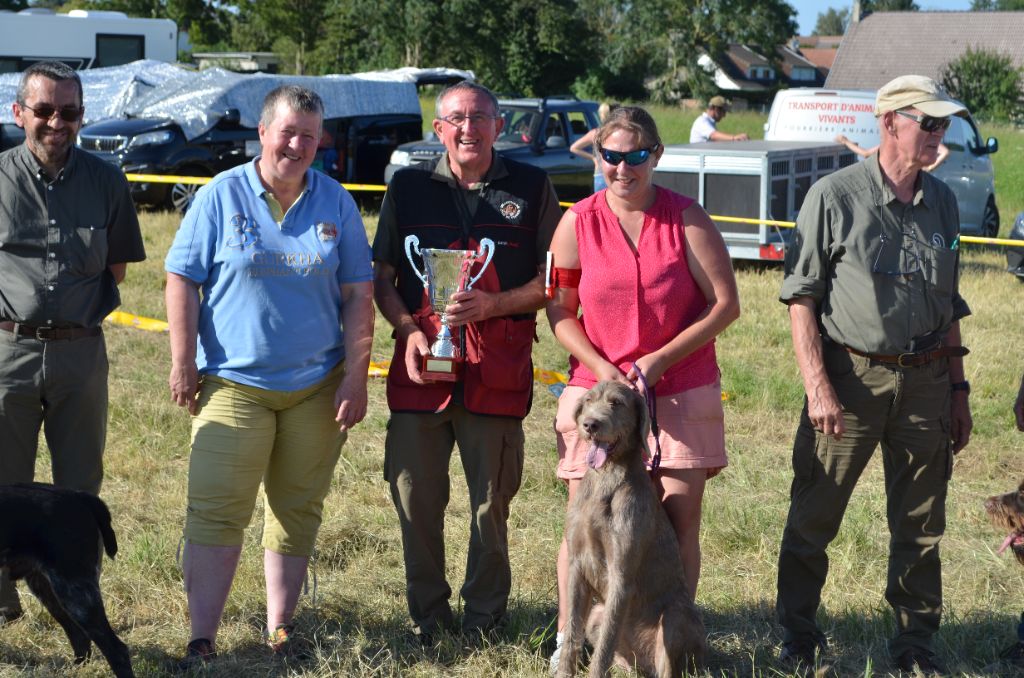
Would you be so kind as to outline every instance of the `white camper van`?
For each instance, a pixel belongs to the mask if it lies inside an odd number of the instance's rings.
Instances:
[[[66,14],[57,14],[41,8],[31,8],[17,12],[0,11],[0,73],[20,72],[35,62],[47,60],[61,61],[76,69],[83,69],[123,65],[142,59],[172,62],[177,61],[177,25],[172,19],[132,18],[121,12],[73,10]]]
[[[880,140],[874,109],[876,92],[872,90],[838,90],[815,88],[794,88],[779,91],[775,96],[765,128],[765,140],[832,142],[841,133],[865,149],[877,146]],[[962,233],[995,238],[999,229],[999,215],[995,201],[992,163],[989,155],[998,150],[998,141],[991,137],[983,144],[976,124],[972,118],[954,117],[943,141],[950,150],[950,156],[933,172],[955,192],[958,201]]]

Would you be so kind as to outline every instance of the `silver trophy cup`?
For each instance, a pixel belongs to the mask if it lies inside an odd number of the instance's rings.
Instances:
[[[405,252],[413,270],[424,285],[432,311],[440,317],[440,329],[437,337],[430,349],[430,355],[424,357],[422,371],[424,378],[453,381],[457,379],[457,366],[463,360],[462,349],[455,342],[447,321],[446,308],[455,292],[470,290],[483,274],[493,257],[495,246],[490,238],[481,238],[478,251],[446,249],[420,248],[418,236],[410,235],[405,238]],[[472,267],[481,260],[482,264],[475,277],[470,274]],[[413,256],[414,252],[424,262],[422,271],[417,265]]]

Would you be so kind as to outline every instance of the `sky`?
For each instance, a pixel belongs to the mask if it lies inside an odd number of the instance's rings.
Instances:
[[[816,23],[818,14],[832,7],[839,9],[845,6],[852,7],[852,1],[836,0],[788,0],[786,1],[798,11],[797,21],[800,29],[800,35],[810,35]],[[971,0],[915,0],[922,10],[970,10]]]

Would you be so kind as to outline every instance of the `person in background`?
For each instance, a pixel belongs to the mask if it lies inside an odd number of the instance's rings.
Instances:
[[[595,127],[579,138],[570,146],[570,151],[579,156],[591,160],[594,164],[593,192],[595,193],[605,188],[606,185],[599,158],[596,151],[596,137],[600,127]],[[602,125],[608,117],[609,113],[620,106],[619,102],[605,103],[600,104],[598,110],[599,120]]]
[[[731,104],[722,96],[716,95],[709,100],[707,108],[694,122],[691,128],[689,143],[697,143],[715,141],[745,141],[750,138],[745,133],[731,134],[719,131],[716,125],[724,119]]]
[[[842,144],[849,150],[862,158],[866,158],[878,152],[879,145],[874,146],[866,149],[862,147],[854,141],[842,134],[838,134],[835,138],[836,143]],[[922,170],[929,172],[933,171],[943,163],[950,154],[950,149],[943,143],[939,143],[936,160],[928,166],[922,168]]]
[[[929,675],[946,672],[930,647],[942,614],[940,542],[945,528],[945,501],[955,455],[969,443],[972,425],[959,321],[971,311],[959,292],[958,208],[953,191],[922,169],[934,162],[951,116],[967,112],[927,77],[912,75],[896,78],[878,90],[875,111],[881,138],[880,150],[865,160],[831,174],[812,185],[799,214],[792,244],[787,251],[780,300],[788,306],[794,350],[807,394],[793,445],[791,503],[779,553],[777,614],[785,636],[779,660],[790,671],[812,672],[827,643],[815,620],[828,570],[827,548],[838,532],[850,497],[875,448],[881,446],[890,537],[886,599],[892,608],[897,631],[888,648],[898,670]]]
[[[460,593],[464,603],[461,629],[474,644],[502,626],[512,585],[507,529],[510,504],[521,483],[524,449],[523,419],[530,409],[533,391],[531,351],[536,329],[535,311],[544,303],[543,268],[550,239],[561,212],[552,185],[543,170],[502,158],[492,148],[503,126],[494,94],[480,84],[464,81],[446,88],[437,98],[433,128],[447,149],[435,162],[403,169],[394,175],[383,202],[373,247],[376,300],[381,312],[395,329],[395,350],[387,382],[388,405],[391,412],[385,444],[384,472],[401,526],[408,607],[419,642],[428,645],[454,626],[445,562],[444,516],[449,497],[449,459],[457,443],[468,487],[471,521],[465,580]],[[425,380],[420,366],[439,330],[423,287],[405,253],[405,236],[416,235],[422,248],[476,250],[484,237],[497,244],[491,262],[471,290],[454,293],[446,310],[449,325],[462,337],[465,360],[459,382]]]
[[[265,490],[264,567],[267,592],[266,642],[274,653],[289,653],[294,647],[293,615],[319,529],[324,501],[347,431],[363,419],[367,408],[367,374],[373,330],[372,271],[363,221],[352,197],[333,179],[311,169],[321,132],[323,105],[315,91],[284,85],[266,95],[258,128],[263,154],[248,163],[221,173],[200,190],[184,218],[166,259],[166,297],[172,360],[169,383],[172,400],[193,415],[183,569],[192,632],[181,668],[213,660],[218,627],[241,553],[243,532],[250,521],[261,482]]]
[[[557,288],[546,312],[555,337],[570,352],[570,379],[559,400],[555,423],[560,460],[556,475],[567,483],[570,504],[588,467],[588,450],[579,441],[573,414],[577,403],[598,380],[614,380],[629,384],[655,402],[659,434],[649,439],[650,450],[661,449],[660,465],[653,473],[653,482],[676,533],[689,594],[695,597],[700,571],[699,531],[705,482],[727,465],[720,377],[714,346],[715,337],[740,315],[738,292],[725,242],[703,208],[692,199],[653,185],[653,175],[664,149],[655,122],[643,108],[625,106],[613,111],[598,133],[595,143],[608,188],[576,204],[561,219],[552,241]],[[557,667],[568,604],[568,545],[563,536],[557,563],[559,602],[558,634],[550,668]]]
[[[13,106],[14,122],[25,131],[25,143],[0,154],[0,423],[0,484],[29,482],[34,479],[40,428],[45,434],[54,484],[98,495],[101,488],[108,413],[108,359],[101,323],[121,303],[117,285],[125,278],[128,263],[145,260],[145,250],[128,183],[118,168],[74,146],[84,113],[82,85],[77,73],[61,62],[32,63],[22,75]],[[18,593],[5,568],[0,568],[0,625],[20,617],[23,612]]]

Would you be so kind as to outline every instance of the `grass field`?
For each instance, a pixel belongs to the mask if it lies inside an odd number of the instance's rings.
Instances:
[[[316,641],[314,657],[288,663],[271,659],[260,640],[264,601],[259,542],[262,509],[257,508],[218,641],[221,656],[207,676],[544,676],[555,611],[554,561],[562,527],[565,493],[555,478],[554,395],[537,383],[534,410],[526,420],[527,458],[523,487],[512,506],[510,533],[514,580],[509,627],[500,641],[482,649],[465,649],[457,636],[446,637],[436,649],[422,650],[408,639],[399,528],[381,472],[387,412],[382,379],[370,380],[370,415],[352,432],[336,471],[320,536],[316,561],[317,595],[300,599],[298,629]],[[710,675],[774,676],[778,638],[773,616],[776,554],[788,503],[789,449],[803,395],[790,347],[785,310],[776,300],[781,275],[778,267],[737,266],[744,314],[717,342],[726,401],[729,467],[708,485],[702,533],[704,568],[698,598],[710,637]],[[169,402],[166,381],[169,362],[167,336],[108,325],[111,401],[104,496],[112,511],[121,549],[116,561],[104,564],[103,587],[112,623],[130,647],[139,676],[167,676],[188,639],[185,599],[175,555],[183,523],[188,449],[188,416]],[[950,491],[947,535],[943,543],[946,613],[935,647],[955,672],[971,675],[1000,675],[993,662],[1000,648],[1010,642],[1024,599],[1020,593],[1024,571],[1013,560],[994,553],[1003,536],[987,526],[980,503],[985,496],[1013,488],[1024,474],[1024,435],[1014,431],[1010,409],[1024,361],[1019,357],[1021,285],[1006,272],[999,252],[965,249],[962,287],[975,313],[963,322],[975,423],[973,443],[958,457]],[[855,495],[842,531],[830,550],[832,569],[820,618],[842,675],[885,675],[888,664],[884,646],[893,622],[883,599],[887,542],[880,462],[873,460]],[[0,676],[103,676],[108,669],[101,659],[76,668],[61,630],[27,594],[28,615],[0,632]],[[178,220],[167,214],[146,214],[143,219],[149,262],[132,266],[123,287],[123,310],[164,319],[162,261]],[[456,463],[452,471],[453,494],[447,524],[449,579],[456,591],[461,583],[468,531],[464,483]],[[565,371],[566,359],[543,322],[534,358],[539,367]],[[389,329],[378,319],[373,359],[390,358]],[[37,476],[48,479],[48,458],[42,453]]]

